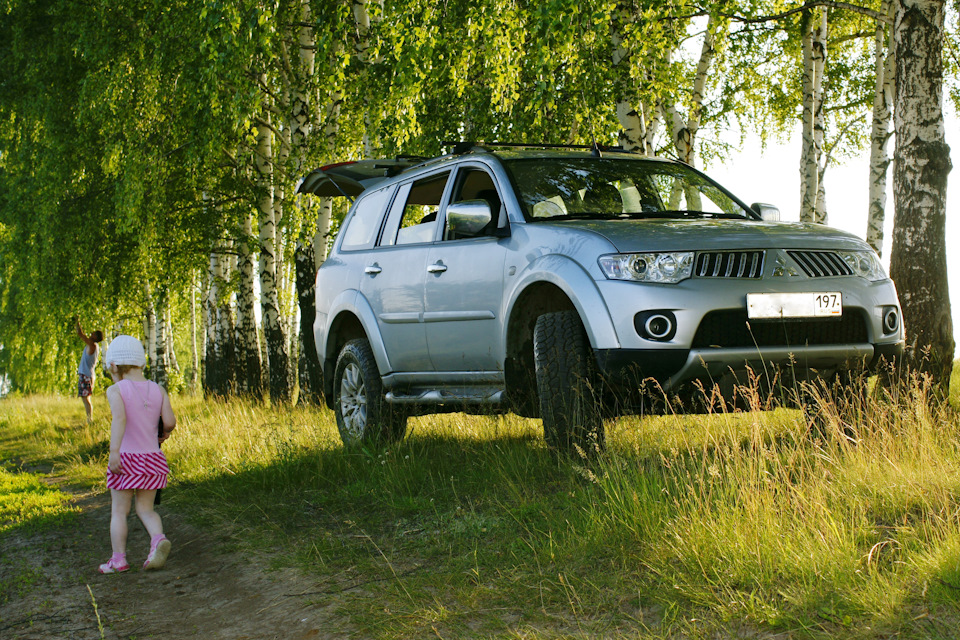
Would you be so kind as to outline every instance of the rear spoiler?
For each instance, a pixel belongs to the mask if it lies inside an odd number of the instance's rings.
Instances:
[[[345,196],[351,201],[365,190],[399,173],[406,168],[422,163],[424,159],[420,157],[402,156],[394,159],[372,159],[331,164],[314,170],[303,179],[297,189],[297,193],[307,193],[325,197]]]

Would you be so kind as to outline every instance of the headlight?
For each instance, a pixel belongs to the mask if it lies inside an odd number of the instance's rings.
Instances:
[[[886,279],[887,277],[879,258],[873,250],[861,251],[838,252],[847,265],[849,266],[855,275],[865,278],[871,281],[877,281]]]
[[[664,253],[615,254],[599,257],[599,264],[605,276],[610,279],[647,282],[670,283],[676,283],[692,276],[694,257],[694,252],[671,252]]]

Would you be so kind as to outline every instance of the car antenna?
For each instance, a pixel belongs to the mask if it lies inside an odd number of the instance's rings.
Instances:
[[[591,148],[591,152],[594,157],[602,158],[602,152],[600,147],[597,142],[594,136]]]

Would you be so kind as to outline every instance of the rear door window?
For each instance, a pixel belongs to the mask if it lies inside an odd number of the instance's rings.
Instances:
[[[400,195],[392,208],[390,219],[380,244],[382,246],[427,243],[435,240],[438,223],[437,219],[450,173],[443,173],[429,176],[400,186]]]
[[[385,209],[395,188],[390,187],[363,194],[357,202],[343,232],[343,238],[339,249],[346,251],[367,249],[373,246],[380,228]]]

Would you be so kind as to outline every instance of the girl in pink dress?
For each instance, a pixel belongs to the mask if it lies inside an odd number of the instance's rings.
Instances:
[[[137,515],[151,536],[151,547],[143,569],[163,568],[172,544],[164,535],[161,518],[154,510],[155,491],[166,486],[169,470],[166,459],[159,446],[176,426],[176,420],[169,397],[163,388],[143,376],[146,363],[143,346],[139,340],[129,335],[119,335],[110,343],[103,364],[116,382],[106,392],[112,414],[111,435],[106,486],[112,491],[112,509],[110,531],[113,554],[110,560],[99,567],[101,573],[123,572],[130,568],[126,560],[127,520],[134,499]],[[163,433],[159,434],[158,424],[162,419]]]

